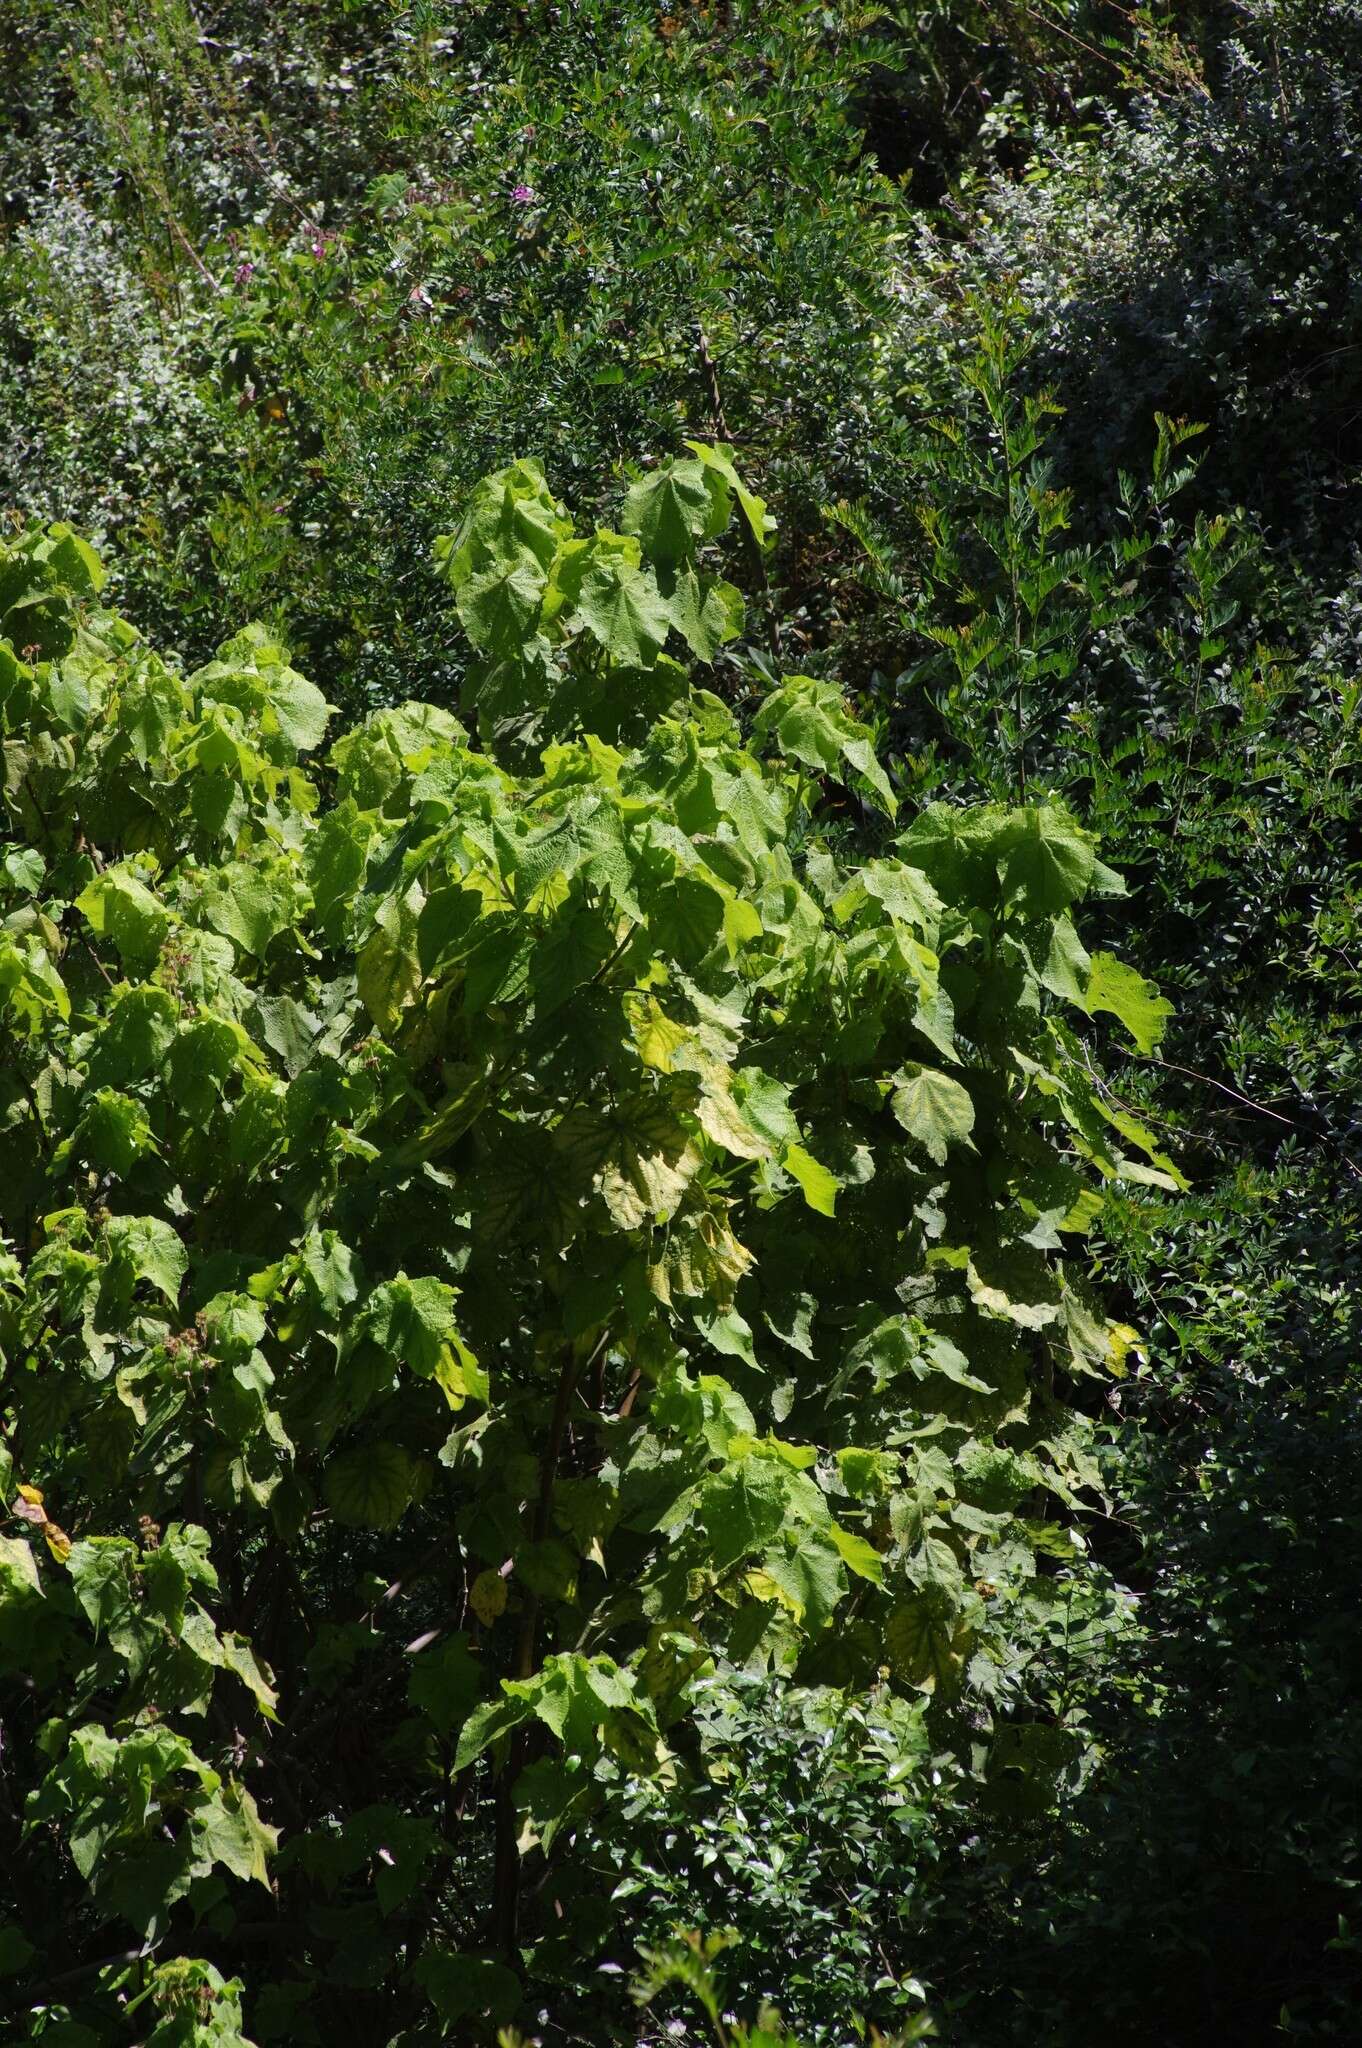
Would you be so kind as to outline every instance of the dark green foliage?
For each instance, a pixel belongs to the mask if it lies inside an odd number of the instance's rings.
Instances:
[[[1034,175],[1023,185],[995,185],[961,253],[966,270],[1021,286],[1042,344],[1042,375],[1056,383],[1069,412],[1063,466],[1085,495],[1108,494],[1118,469],[1147,449],[1154,410],[1207,420],[1213,436],[1206,476],[1209,503],[1251,506],[1281,547],[1333,579],[1347,574],[1360,529],[1349,483],[1358,455],[1362,304],[1351,246],[1362,193],[1362,12],[1355,0],[1250,2],[1219,15],[1180,91],[1137,99],[1123,120],[1104,108],[1089,135],[1070,138],[1054,130],[1037,139]]]
[[[1228,2025],[1250,2035],[1280,2010],[1296,2037],[1348,2040],[1357,2023],[1357,1756],[1362,1724],[1351,1668],[1353,1629],[1346,1588],[1362,1567],[1362,1384],[1355,1276],[1362,1238],[1358,1183],[1291,1142],[1271,1173],[1250,1173],[1177,1219],[1131,1216],[1117,1255],[1157,1303],[1155,1369],[1136,1403],[1131,1507],[1143,1550],[1145,1644],[1119,1688],[1142,1712],[1102,1711],[1100,1726],[1115,1744],[1111,1778],[1076,1804],[1074,1830],[1047,1882],[1065,1896],[1073,2019],[1099,1995],[1128,2037],[1211,2038]],[[1124,1984],[1119,1956],[1134,1938],[1148,1947],[1155,1983]]]
[[[603,502],[613,470],[668,454],[686,433],[741,441],[761,455],[748,472],[798,519],[824,496],[863,488],[872,452],[894,428],[877,368],[877,334],[891,316],[884,238],[899,218],[896,193],[861,159],[847,107],[865,62],[865,33],[797,0],[731,7],[729,25],[687,8],[427,6],[402,16],[337,8],[265,21],[256,9],[210,7],[205,41],[182,0],[154,0],[130,43],[119,43],[109,0],[72,19],[50,61],[68,63],[79,191],[34,178],[7,254],[19,455],[0,492],[45,517],[59,509],[113,544],[120,587],[142,620],[205,655],[245,611],[262,614],[351,706],[453,693],[460,661],[453,621],[425,564],[429,534],[479,475],[531,450],[578,501]],[[185,518],[188,478],[200,516]]]
[[[33,1587],[17,1550],[0,1652],[24,1645],[35,1692],[3,1705],[4,1827],[46,1774],[96,1889],[43,1836],[41,1876],[0,1926],[0,1998],[53,1978],[95,2031],[47,2025],[56,2048],[307,2039],[316,2025],[383,2048],[512,2018],[514,1975],[485,1940],[495,1861],[491,1771],[519,1743],[541,1750],[521,1820],[552,1839],[521,1919],[535,1996],[518,2023],[544,2042],[799,2037],[821,2045],[922,2028],[961,2048],[1352,2040],[1361,2006],[1356,1642],[1362,1257],[1357,0],[856,6],[11,0],[0,81],[0,494],[52,532],[7,557],[9,707],[0,987],[21,1053],[1,1109],[15,1266],[151,1328],[227,1211],[153,1222],[175,1175],[217,1170],[201,1137],[180,1157],[167,1103],[201,1133],[278,1086],[328,1184],[250,1188],[263,1248],[291,1204],[353,1204],[371,1110],[397,1151],[392,1183],[312,1281],[381,1430],[317,1420],[275,1316],[264,1349],[287,1453],[246,1387],[218,1433],[250,1426],[252,1449],[222,1498],[223,1473],[185,1467],[163,1514],[118,1390],[74,1370],[25,1375],[5,1441],[46,1447],[4,1538],[69,1589],[35,1658]],[[731,1310],[677,1341],[715,1349],[754,1421],[839,1454],[829,1509],[845,1536],[904,1569],[949,1524],[960,1583],[906,1583],[890,1599],[857,1546],[792,1540],[723,1403],[703,1412],[727,1468],[676,1543],[675,1579],[702,1551],[787,1632],[772,1642],[691,1612],[694,1636],[656,1644],[644,1687],[655,1728],[572,1658],[599,1556],[652,1599],[667,1577],[638,1534],[600,1518],[584,1450],[609,1424],[574,1411],[561,1527],[430,1567],[442,1487],[429,1408],[463,1375],[450,1313],[421,1291],[464,1258],[431,1172],[466,1175],[520,1249],[457,1330],[479,1355],[534,1309],[566,1229],[559,1177],[515,1139],[554,1116],[554,1060],[593,1072],[579,1011],[599,978],[635,975],[599,893],[633,886],[660,955],[704,981],[701,962],[752,952],[753,859],[778,845],[839,957],[909,928],[929,942],[909,873],[995,914],[997,889],[1051,917],[1048,892],[1103,878],[1055,797],[1127,880],[1031,960],[1106,1132],[1144,1122],[1191,1183],[1189,1194],[1128,1187],[1067,1260],[1073,1296],[1115,1308],[1124,1370],[1055,1389],[1086,1485],[1043,1510],[1037,1483],[1064,1478],[1020,1429],[915,1448],[917,1499],[886,1514],[926,1384],[958,1416],[998,1362],[968,1344],[930,1354],[859,1329],[833,1344],[789,1272],[786,1298],[756,1319]],[[508,901],[477,920],[449,873],[412,922],[402,889],[427,886],[396,811],[463,754],[454,708],[513,809],[569,801],[541,784],[543,745],[589,730],[662,777],[684,842],[714,823],[667,750],[678,714],[723,756],[719,833],[742,852],[634,881],[574,827],[569,919],[535,891],[559,844],[502,820],[477,869]],[[774,1040],[799,1127],[760,1131],[687,1101],[675,1128],[621,1132],[588,1236],[637,1238],[640,1176],[676,1171],[684,1128],[715,1180],[685,1190],[739,1210],[763,1267],[806,1265],[841,1303],[878,1287],[845,1104],[792,1078],[828,1015],[791,1006]],[[108,722],[108,671],[83,642],[44,674],[36,740],[15,707],[54,653],[74,590],[204,664],[219,753],[173,776],[175,829],[227,863],[189,918],[245,962],[238,1007],[252,1053],[187,1015],[213,1009],[211,957],[179,958],[163,926],[184,879],[72,863],[127,809],[163,810],[174,714],[198,726],[204,690],[102,618],[148,686]],[[137,1888],[128,1835],[106,1841],[95,1785],[34,1700],[84,1686],[109,1727],[113,1659],[210,1672],[214,1704],[111,1769],[132,1799],[169,1787],[189,1889],[153,1957],[119,1955],[127,1909],[160,1911],[184,1875]],[[963,1090],[943,1049],[951,1022],[924,999],[874,1143],[951,1183],[954,1218],[990,1213],[1001,1172],[973,1051]],[[518,1604],[543,1619],[529,1733],[508,1731],[431,1801]],[[359,901],[383,909],[355,966],[367,1034],[320,1090],[308,1060]],[[687,1092],[674,987],[640,987],[623,1059],[666,1099]],[[479,1054],[558,1030],[490,1172]],[[431,1028],[458,1037],[420,1106],[392,1093],[416,984],[458,985]],[[254,1500],[280,1470],[319,1520],[296,1584]],[[40,1180],[105,1188],[88,1245],[42,1243]],[[297,822],[320,704],[278,650],[342,709],[322,824]],[[499,1397],[532,1437],[553,1415],[551,1359],[529,1340]],[[79,1022],[109,994],[50,907],[135,989],[94,1041]],[[554,1809],[553,1737],[572,1722],[591,1798]],[[585,1269],[568,1298],[586,1343],[615,1281]],[[980,1553],[1025,1523],[1032,1568],[994,1574]],[[1001,1314],[989,1273],[958,1275],[973,1329]],[[283,1770],[257,1681],[304,1735]],[[280,1827],[279,1901],[250,1874]],[[120,1504],[131,1553],[89,1550]],[[475,1617],[413,1654],[455,1597]]]

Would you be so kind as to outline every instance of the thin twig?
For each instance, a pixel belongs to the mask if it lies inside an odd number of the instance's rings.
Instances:
[[[153,1943],[105,1955],[67,1970],[49,1979],[39,1987],[22,1987],[8,1996],[8,2009],[15,2010],[22,2006],[26,2008],[52,2004],[51,1994],[105,1968],[137,1961],[152,1953]]]
[[[1166,1061],[1154,1055],[1130,1055],[1170,1071],[1175,1071],[1212,1087],[1258,1114],[1281,1123],[1293,1129],[1301,1128],[1294,1120],[1268,1108],[1213,1077],[1175,1062]]]

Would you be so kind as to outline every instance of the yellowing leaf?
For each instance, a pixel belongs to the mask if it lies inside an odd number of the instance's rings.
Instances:
[[[468,1596],[475,1613],[484,1626],[490,1626],[506,1609],[508,1595],[506,1582],[497,1570],[484,1570],[475,1577]]]
[[[22,1538],[0,1535],[0,1589],[7,1601],[31,1595],[41,1596],[42,1589],[36,1561],[30,1544]]]
[[[740,1158],[749,1159],[769,1158],[772,1149],[766,1139],[749,1124],[731,1093],[726,1070],[720,1067],[706,1074],[702,1092],[694,1110],[696,1120],[705,1134],[714,1144]]]
[[[863,1578],[877,1584],[883,1579],[883,1562],[880,1555],[865,1538],[834,1523],[829,1524],[829,1533],[838,1552],[848,1569]]]
[[[782,1155],[782,1164],[798,1183],[808,1206],[819,1214],[834,1217],[836,1196],[841,1184],[837,1178],[797,1142],[786,1146]]]
[[[743,897],[729,896],[724,900],[723,927],[726,947],[730,956],[734,958],[742,946],[762,935],[762,926],[760,916],[755,907]]]
[[[668,1017],[654,998],[648,997],[631,1005],[631,1029],[640,1060],[646,1066],[665,1073],[673,1072],[675,1056],[689,1041],[691,1034],[687,1028]]]

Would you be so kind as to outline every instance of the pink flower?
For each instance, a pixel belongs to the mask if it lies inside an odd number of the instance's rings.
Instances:
[[[247,284],[254,274],[256,267],[254,263],[248,260],[244,260],[236,266],[234,273],[234,285],[239,288]]]
[[[527,205],[533,202],[535,196],[532,188],[528,184],[520,183],[513,188],[511,195],[513,202],[519,205]]]

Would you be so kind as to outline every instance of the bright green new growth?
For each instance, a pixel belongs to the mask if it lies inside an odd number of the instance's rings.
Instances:
[[[787,677],[745,730],[721,693],[691,680],[740,629],[742,600],[706,563],[736,504],[759,543],[769,522],[722,449],[699,448],[632,487],[618,533],[581,537],[529,461],[485,481],[439,557],[481,661],[469,691],[482,745],[447,711],[416,703],[374,715],[324,756],[327,703],[257,628],[185,678],[99,604],[99,565],[72,535],[31,533],[0,552],[0,691],[8,826],[0,925],[0,1335],[7,1411],[0,1654],[34,1684],[26,1826],[54,1826],[101,1917],[155,1939],[182,1909],[227,1928],[289,1829],[288,1782],[326,1692],[366,1653],[366,1687],[397,1705],[379,1807],[347,1808],[290,1849],[286,1883],[307,1908],[328,1855],[384,1853],[376,1913],[393,1911],[448,1849],[448,1786],[496,1808],[497,1870],[489,1947],[513,1953],[519,1859],[571,1832],[605,1774],[667,1772],[689,1685],[716,1660],[862,1687],[886,1667],[901,1687],[949,1701],[1004,1634],[1008,1593],[1035,1572],[1034,1533],[1099,1478],[1066,1385],[1119,1370],[1133,1333],[1107,1323],[1065,1264],[1111,1177],[1176,1184],[1148,1134],[1101,1086],[1065,1015],[1109,1011],[1147,1048],[1163,1021],[1149,986],[1106,954],[1086,955],[1072,921],[1086,895],[1120,886],[1060,808],[928,810],[864,866],[844,867],[815,830],[823,779],[851,778],[893,810],[871,739],[827,681]],[[453,1955],[434,1928],[415,1964],[394,1941],[386,1967],[453,2024],[506,1998],[502,1965]],[[373,1631],[385,1600],[434,1575],[435,1618],[403,1648]]]

